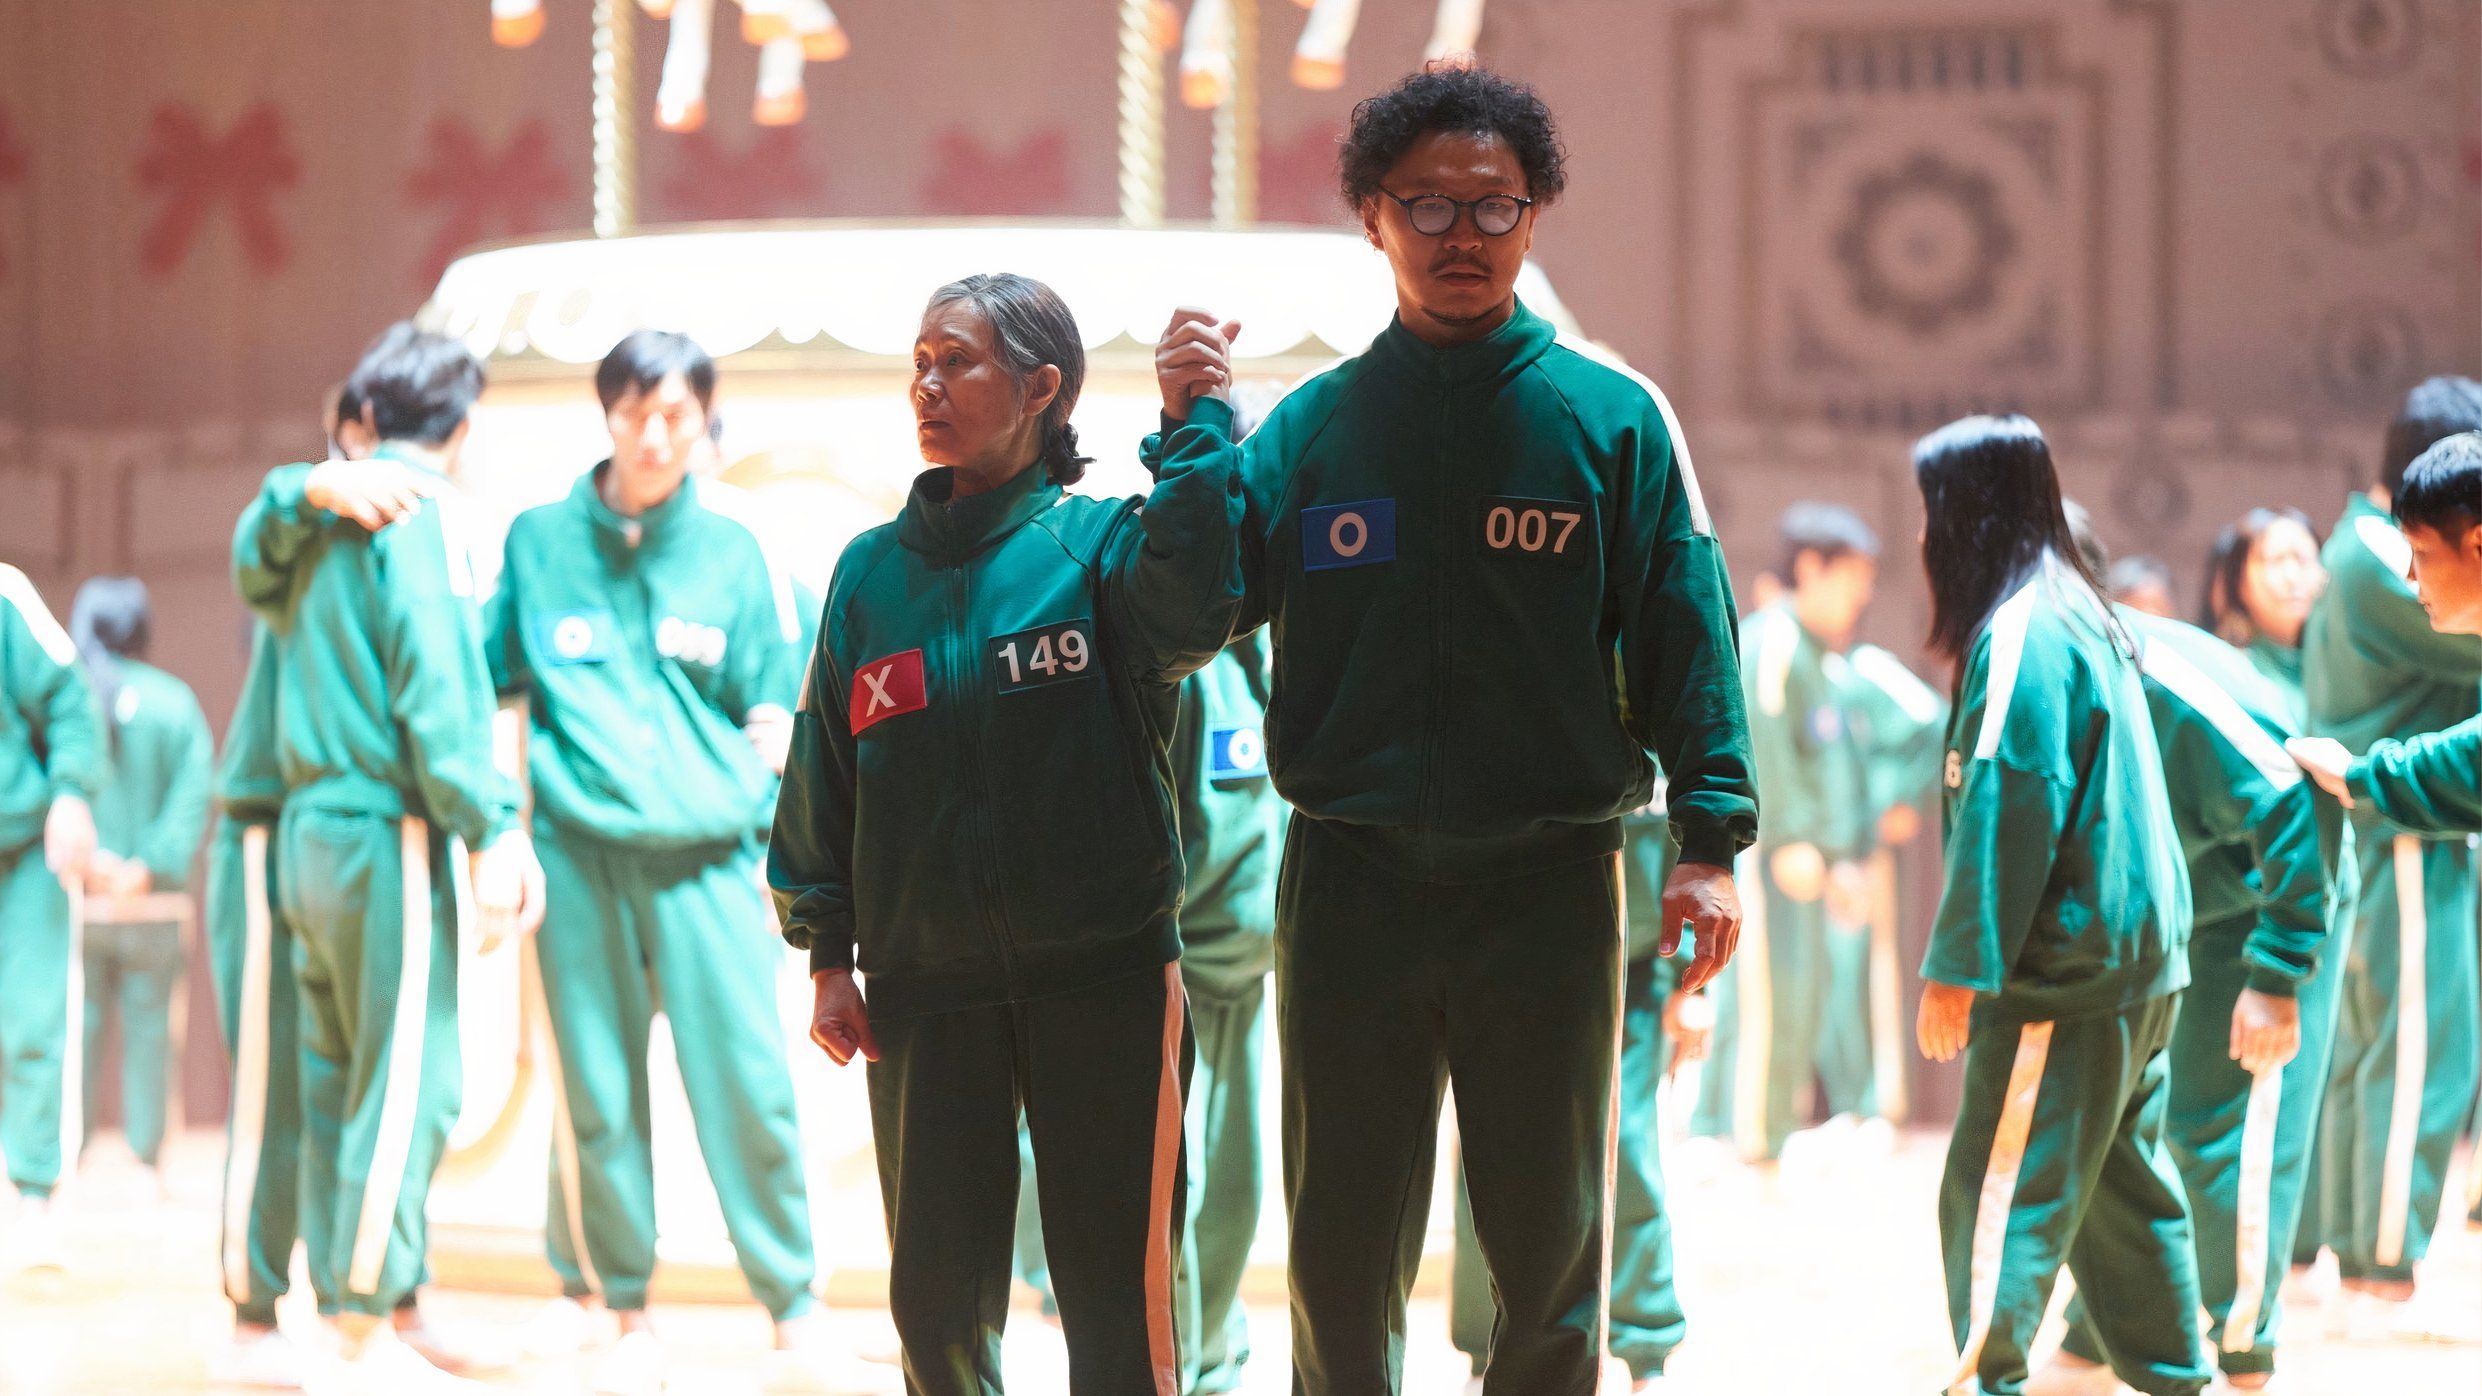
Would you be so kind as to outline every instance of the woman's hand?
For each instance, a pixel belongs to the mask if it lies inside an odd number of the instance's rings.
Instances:
[[[1943,1063],[1953,1060],[1966,1046],[1975,994],[1973,989],[1926,980],[1917,1018],[1917,1042],[1925,1058]]]
[[[1154,354],[1164,415],[1174,421],[1186,420],[1190,404],[1202,396],[1227,400],[1232,377],[1230,348],[1241,330],[1239,321],[1219,322],[1212,313],[1194,306],[1177,308]]]
[[[814,1014],[809,1036],[839,1067],[849,1062],[857,1053],[869,1062],[880,1060],[880,1052],[871,1031],[867,1007],[861,990],[850,970],[833,969],[814,972]]]
[[[2346,781],[2346,774],[2352,759],[2350,751],[2332,738],[2288,738],[2284,748],[2304,773],[2308,774],[2318,786],[2350,809],[2355,804]]]
[[[2253,1075],[2282,1068],[2291,1061],[2300,1046],[2300,1023],[2298,1001],[2245,988],[2235,1003],[2232,1018],[2229,1056]]]

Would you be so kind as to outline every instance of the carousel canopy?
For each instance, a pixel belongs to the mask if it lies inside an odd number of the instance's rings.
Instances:
[[[610,238],[524,242],[476,251],[451,264],[421,318],[427,326],[462,339],[497,369],[535,363],[563,369],[598,360],[624,333],[652,326],[686,332],[719,358],[755,350],[794,350],[805,363],[878,359],[892,367],[909,354],[922,307],[936,287],[970,273],[1010,270],[1050,283],[1075,312],[1089,350],[1153,345],[1175,305],[1196,304],[1243,323],[1236,353],[1244,359],[1326,359],[1361,349],[1394,312],[1394,287],[1382,256],[1354,232],[1305,228],[1132,227],[1061,221],[960,220],[929,222],[836,222],[695,228]],[[1569,331],[1574,323],[1538,268],[1528,264],[1518,287],[1529,306]]]

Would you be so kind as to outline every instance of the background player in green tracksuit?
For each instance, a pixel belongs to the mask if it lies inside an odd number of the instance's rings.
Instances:
[[[100,577],[83,584],[73,605],[71,631],[79,647],[105,739],[108,773],[94,805],[99,848],[86,876],[87,914],[84,935],[85,1122],[91,1139],[98,1107],[107,1030],[117,1014],[122,1041],[122,1112],[125,1138],[142,1163],[158,1167],[166,1124],[173,996],[181,988],[184,951],[180,921],[126,919],[119,910],[120,899],[185,891],[205,826],[213,767],[213,736],[188,684],[142,661],[152,624],[146,586],[134,577]]]
[[[2303,688],[2303,634],[2309,614],[2327,584],[2318,538],[2308,516],[2295,508],[2257,508],[2221,531],[2210,553],[2203,626],[2241,650],[2286,700],[2286,712],[2297,729],[2307,730],[2308,710]]]
[[[2287,1269],[2317,1123],[2343,972],[2329,930],[2350,934],[2350,903],[2332,896],[2329,874],[2345,834],[2340,810],[2319,799],[2281,745],[2298,734],[2281,695],[2242,652],[2191,626],[2123,609],[2122,617],[2139,643],[2141,668],[2173,815],[2185,851],[2193,901],[2190,978],[2172,1040],[2166,1133],[2192,1211],[2201,1294],[2210,1320],[2207,1338],[2229,1383],[2253,1391],[2267,1384],[2276,1366],[2280,1286]],[[2111,1382],[2083,1293],[2070,1307],[2071,1330],[2058,1362],[2069,1376]]]
[[[408,1384],[439,1376],[378,1323],[416,1284],[424,1261],[427,1188],[457,1111],[461,1082],[456,1036],[457,873],[451,857],[469,847],[485,944],[539,917],[542,876],[515,816],[514,789],[492,766],[490,686],[468,560],[443,497],[375,534],[313,508],[306,497],[307,467],[274,473],[235,531],[236,583],[278,636],[277,757],[288,791],[278,836],[282,907],[293,929],[303,1029],[304,1148],[301,1207],[319,1211],[327,1242],[310,1263],[338,1304],[345,1357],[365,1382]],[[446,484],[483,374],[462,345],[400,325],[380,336],[349,381],[387,457]]]
[[[1901,966],[1898,960],[1900,891],[1895,860],[1900,850],[1915,843],[1922,829],[1921,805],[1938,790],[1948,702],[1886,649],[1862,643],[1829,662],[1850,734],[1865,767],[1869,842],[1857,879],[1831,875],[1828,891],[1830,978],[1818,1053],[1819,1075],[1830,1120],[1858,1121],[1892,1144],[1884,1122],[1901,1121],[1908,1112],[1907,1061],[1901,1050]]]
[[[1182,972],[1197,1047],[1187,1099],[1188,1211],[1176,1288],[1182,1319],[1184,1392],[1219,1393],[1238,1389],[1251,1348],[1240,1288],[1259,1223],[1265,1176],[1260,1117],[1268,978],[1272,969],[1277,863],[1284,812],[1267,776],[1263,731],[1269,676],[1264,640],[1253,634],[1239,640],[1182,684],[1180,718],[1171,749],[1187,888],[1181,912]]]
[[[1923,551],[1933,603],[1932,642],[1961,672],[1945,763],[1946,880],[1925,960],[1916,1038],[1934,1061],[1966,1053],[1963,1091],[1938,1203],[1951,1318],[1960,1355],[1949,1392],[2012,1396],[2025,1388],[2028,1353],[2063,1261],[2082,1289],[2112,1296],[2093,1316],[2119,1379],[2153,1396],[2188,1396],[2210,1379],[2194,1321],[2199,1296],[2189,1217],[2164,1133],[2175,997],[2186,984],[2191,895],[2130,635],[2109,609],[2090,565],[2076,555],[2046,441],[2028,418],[1969,417],[1922,438],[1913,455],[1927,514]]]
[[[2470,1331],[2472,1316],[2405,1308],[2442,1202],[2450,1153],[2474,1102],[2482,1058],[2482,1008],[2477,1008],[2475,857],[2465,838],[2429,839],[2386,823],[2373,808],[2353,811],[2359,867],[2359,903],[2319,1148],[2325,1232],[2359,1320],[2398,1330],[2450,1323]],[[2410,582],[2411,549],[2386,512],[2414,460],[2448,437],[2482,426],[2482,383],[2436,377],[2414,388],[2388,431],[2379,481],[2368,494],[2352,496],[2324,551],[2330,584],[2305,629],[2305,684],[2313,730],[2358,753],[2383,738],[2441,730],[2473,716],[2482,705],[2482,639],[2434,632]]]
[[[668,1018],[699,1144],[751,1292],[777,1322],[779,1348],[814,1345],[813,1254],[794,1098],[773,1007],[782,943],[771,934],[757,881],[757,834],[770,817],[796,693],[798,617],[748,525],[709,507],[688,465],[707,432],[717,373],[710,356],[681,334],[641,330],[622,339],[599,365],[594,382],[612,437],[612,456],[579,477],[565,499],[521,513],[509,530],[485,643],[499,691],[528,700],[533,833],[547,880],[546,918],[536,943],[566,1101],[557,1117],[546,1245],[568,1295],[602,1294],[624,1333],[598,1369],[597,1389],[655,1389],[663,1366],[645,1310],[657,1236],[647,1061],[650,1024],[659,1005]]]
[[[1734,1140],[1745,1161],[1773,1161],[1794,1129],[1807,1121],[1832,980],[1828,902],[1830,879],[1854,883],[1870,837],[1865,758],[1846,713],[1847,688],[1832,677],[1875,584],[1877,539],[1850,511],[1833,505],[1800,502],[1787,511],[1780,526],[1788,588],[1781,600],[1752,614],[1741,626],[1740,669],[1757,780],[1769,799],[1759,841],[1742,862],[1763,895],[1743,930],[1746,951],[1718,981],[1715,1035],[1691,1129],[1695,1135]],[[1867,957],[1866,929],[1854,924],[1840,933]]]
[[[19,1202],[12,1234],[20,1261],[45,1265],[58,1263],[50,1197],[74,1140],[67,1139],[64,1078],[72,1016],[69,991],[73,928],[63,879],[82,880],[95,846],[96,830],[90,802],[104,778],[105,758],[96,714],[71,641],[22,571],[0,562],[0,750],[0,1054],[7,1076],[0,1083],[0,1149]]]
[[[1007,275],[971,277],[934,293],[915,344],[913,398],[925,471],[896,522],[861,534],[840,557],[797,718],[767,865],[788,940],[809,950],[816,992],[812,1038],[838,1062],[865,1057],[890,1250],[889,1302],[914,1394],[997,1393],[1018,1185],[1017,1122],[1023,1113],[1038,1162],[1047,1253],[1069,1352],[1069,1384],[1083,1396],[1177,1396],[1181,1378],[1172,1292],[1184,1195],[1182,1095],[1189,1049],[1177,922],[1184,886],[1169,752],[1181,680],[1210,662],[1230,638],[1240,587],[1236,553],[1242,502],[1232,471],[1229,406],[1188,394],[1226,390],[1232,327],[1184,311],[1158,349],[1158,377],[1198,419],[1175,437],[1145,504],[1065,494],[1086,466],[1068,420],[1084,378],[1083,343],[1066,305],[1040,283]]]
[[[2323,785],[2360,811],[2370,811],[2410,834],[2435,838],[2482,832],[2482,716],[2440,732],[2373,742],[2357,760],[2340,744],[2323,738],[2294,744],[2295,752]],[[2409,548],[2418,597],[2433,627],[2443,635],[2482,635],[2482,438],[2458,436],[2430,450],[2408,470],[2392,501],[2393,513]],[[2468,1220],[2482,1226],[2482,1169],[2468,1168]]]
[[[1661,932],[1661,892],[1676,857],[1661,792],[1648,806],[1625,817],[1622,862],[1629,960],[1625,979],[1607,1344],[1610,1354],[1628,1367],[1633,1391],[1658,1391],[1665,1365],[1687,1336],[1687,1324],[1674,1284],[1672,1234],[1660,1154],[1659,1091],[1678,1061],[1694,1061],[1706,1050],[1711,1019],[1702,995],[1677,994],[1682,957],[1656,954]],[[1460,1166],[1457,1173],[1450,1321],[1451,1340],[1481,1374],[1490,1355],[1496,1308]]]
[[[1485,1390],[1546,1396],[1593,1390],[1604,1346],[1605,1232],[1624,970],[1617,867],[1622,816],[1650,799],[1660,756],[1681,860],[1663,894],[1664,953],[1694,921],[1693,989],[1730,959],[1740,916],[1729,867],[1756,824],[1726,573],[1676,422],[1652,384],[1567,343],[1513,295],[1536,217],[1566,182],[1552,117],[1531,91],[1476,67],[1440,67],[1360,104],[1342,150],[1342,188],[1396,276],[1399,314],[1365,352],[1292,391],[1244,446],[1246,626],[1270,624],[1276,665],[1267,746],[1276,787],[1295,808],[1279,898],[1276,1001],[1283,1081],[1296,1391],[1307,1394],[1393,1392],[1401,1377],[1405,1295],[1419,1259],[1443,1087],[1453,1076],[1468,1190],[1501,1310]]]

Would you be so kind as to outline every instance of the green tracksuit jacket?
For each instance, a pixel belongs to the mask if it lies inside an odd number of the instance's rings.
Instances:
[[[2375,742],[2348,770],[2347,782],[2358,804],[2368,805],[2393,825],[2417,834],[2435,837],[2482,831],[2482,719],[2477,717],[2441,732]]]
[[[2145,686],[2191,881],[2195,923],[2189,956],[2192,977],[2171,1042],[2167,1136],[2192,1210],[2201,1293],[2223,1368],[2233,1372],[2273,1370],[2278,1311],[2275,1297],[2288,1267],[2324,1088],[2342,975],[2325,941],[2338,916],[2328,871],[2344,837],[2339,809],[2302,776],[2281,745],[2296,732],[2284,696],[2240,651],[2197,628],[2123,609],[2118,612],[2140,641]],[[2298,1000],[2302,1048],[2284,1068],[2255,1079],[2228,1055],[2234,1006],[2244,988]],[[2072,1307],[2072,1349],[2097,1362],[2103,1353],[2082,1303]]]
[[[2285,714],[2297,730],[2306,732],[2309,728],[2308,704],[2304,688],[2304,651],[2299,645],[2286,646],[2260,635],[2243,650],[2249,662],[2283,699]]]
[[[1668,774],[1674,833],[1687,860],[1726,865],[1756,831],[1756,796],[1744,724],[1728,575],[1668,404],[1638,375],[1558,338],[1552,325],[1520,305],[1509,323],[1475,344],[1435,351],[1395,322],[1363,353],[1290,392],[1241,449],[1249,507],[1243,554],[1250,587],[1241,626],[1270,625],[1276,654],[1267,751],[1278,792],[1372,858],[1424,880],[1473,881],[1609,853],[1621,845],[1620,816],[1647,803],[1659,758]]]
[[[2433,839],[2388,822],[2374,804],[2353,810],[2359,884],[2358,906],[2319,1149],[2324,1236],[2348,1278],[2409,1279],[2434,1226],[2455,1141],[2471,1111],[2482,1066],[2482,1016],[2475,936],[2476,898],[2476,861],[2463,835]],[[2389,518],[2363,495],[2353,495],[2322,553],[2330,581],[2304,628],[2305,688],[2313,730],[2360,754],[2380,740],[2441,731],[2474,717],[2482,703],[2482,639],[2434,632],[2409,580],[2410,548]],[[2397,1110],[2398,1095],[2419,1100],[2418,1109]]]
[[[631,846],[668,849],[730,847],[765,829],[772,816],[777,782],[741,731],[753,710],[766,705],[790,710],[799,691],[799,662],[791,651],[801,628],[789,584],[780,588],[752,530],[733,517],[706,507],[704,482],[689,477],[669,499],[634,520],[612,511],[597,494],[601,466],[580,475],[565,499],[521,513],[509,530],[499,586],[487,607],[486,648],[499,691],[531,693],[530,771],[537,819],[559,832]]]
[[[5,1061],[5,1082],[0,1082],[0,1152],[5,1152],[11,1180],[22,1193],[47,1197],[67,1155],[77,1143],[63,1096],[68,1041],[76,1016],[68,995],[72,939],[66,895],[45,861],[42,837],[50,806],[62,794],[94,799],[103,779],[105,759],[98,722],[73,644],[21,570],[0,563],[0,717],[0,1061]]]
[[[483,849],[514,821],[515,789],[493,764],[492,697],[460,501],[451,491],[377,534],[308,508],[303,498],[308,466],[273,471],[235,531],[235,573],[241,593],[277,635],[276,760],[288,790],[278,841],[282,909],[293,930],[301,1005],[304,1132],[301,1207],[320,1213],[325,1245],[310,1263],[316,1287],[356,1313],[385,1314],[418,1284],[426,1248],[426,1192],[457,1113],[463,1080],[456,1035],[459,871],[454,849]]]
[[[185,892],[205,828],[212,779],[213,736],[189,686],[166,672],[135,660],[120,659],[114,691],[103,703],[109,750],[108,773],[94,806],[100,848],[146,866],[155,892]],[[142,1162],[156,1163],[165,1131],[173,996],[182,982],[183,950],[178,923],[112,925],[90,914],[84,940],[85,1062],[102,1062],[107,1030],[117,1015],[122,1043],[122,1115],[125,1137]],[[87,1071],[85,1117],[91,1134],[100,1097],[101,1073]]]
[[[2146,697],[2125,633],[2071,571],[2048,555],[1989,619],[1964,665],[1945,761],[1946,878],[1923,977],[1976,990],[1963,1090],[1938,1202],[1951,1318],[1960,1356],[1951,1388],[2013,1396],[2026,1380],[2028,1356],[2063,1260],[2084,1289],[2114,1295],[2095,1315],[2119,1378],[2154,1396],[2185,1396],[2209,1379],[2193,1319],[2199,1300],[2190,1220],[2163,1134],[2175,993],[2187,985],[2191,894]]]
[[[925,472],[897,521],[860,535],[840,558],[800,706],[767,866],[787,940],[810,952],[813,969],[858,966],[868,977],[873,1019],[999,1003],[1083,986],[1175,959],[1183,881],[1169,755],[1180,681],[1215,657],[1232,631],[1239,586],[1234,539],[1243,501],[1231,467],[1228,407],[1209,400],[1169,443],[1147,502],[1070,495],[1032,468],[994,492],[950,502],[948,471]]]

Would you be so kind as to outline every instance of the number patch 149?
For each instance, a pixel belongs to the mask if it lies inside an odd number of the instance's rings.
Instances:
[[[1498,554],[1534,558],[1575,566],[1582,565],[1592,550],[1593,531],[1591,506],[1571,502],[1492,496],[1480,501],[1481,540],[1486,551]]]
[[[1083,677],[1095,672],[1096,657],[1091,621],[1081,619],[996,637],[987,643],[999,691],[1004,694]]]

